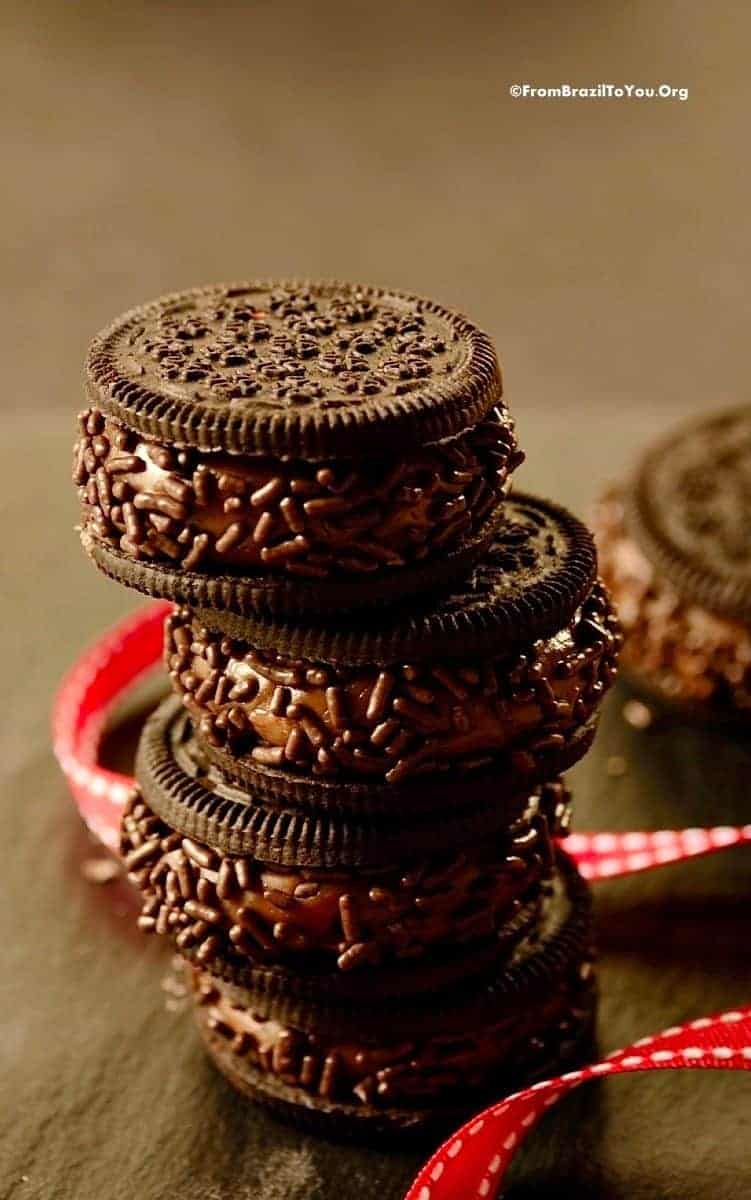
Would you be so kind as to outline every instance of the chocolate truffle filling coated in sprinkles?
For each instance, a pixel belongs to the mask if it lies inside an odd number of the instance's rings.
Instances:
[[[498,754],[517,754],[517,769],[544,752],[564,747],[575,731],[588,722],[615,676],[620,631],[603,587],[597,583],[567,624],[554,635],[486,659],[416,661],[383,667],[351,667],[294,659],[255,648],[207,629],[187,608],[180,609],[166,621],[165,660],[174,688],[193,718],[197,737],[210,756],[224,750],[254,765],[330,779],[384,780],[391,784],[450,768],[466,771],[490,767]]]
[[[534,795],[524,814],[506,831],[464,851],[361,870],[283,868],[247,857],[228,856],[178,834],[156,816],[136,793],[123,817],[121,850],[129,878],[142,892],[142,912],[138,926],[145,932],[172,935],[180,951],[229,978],[242,979],[244,967],[283,964],[312,976],[317,972],[325,989],[327,972],[359,973],[393,962],[414,963],[442,950],[486,944],[497,962],[502,949],[507,954],[538,918],[545,885],[554,862],[547,812],[559,825],[569,803],[563,784],[550,784],[543,800]],[[456,968],[464,977],[472,963],[463,954]]]
[[[481,529],[503,495],[510,472],[520,459],[511,434],[497,408],[468,432],[441,443],[406,453],[397,460],[384,456],[324,463],[206,454],[144,439],[93,408],[80,414],[80,438],[75,447],[74,476],[82,505],[85,528],[98,540],[136,561],[171,564],[191,571],[268,572],[314,580],[340,575],[367,575],[421,561]]]

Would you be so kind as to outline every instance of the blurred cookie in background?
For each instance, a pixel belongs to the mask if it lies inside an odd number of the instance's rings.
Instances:
[[[751,407],[746,406],[684,425],[647,450],[631,480],[608,490],[599,502],[593,520],[602,575],[618,608],[626,640],[620,661],[626,676],[658,697],[677,705],[688,715],[746,725],[751,724]]]

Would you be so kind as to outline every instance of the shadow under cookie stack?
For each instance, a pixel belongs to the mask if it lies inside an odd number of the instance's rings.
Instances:
[[[143,901],[140,928],[169,937],[188,964],[198,1025],[212,1059],[235,1087],[301,1125],[339,1136],[383,1136],[436,1130],[483,1102],[570,1062],[588,1043],[595,1008],[588,889],[556,842],[567,830],[570,797],[560,775],[590,747],[602,695],[615,675],[619,635],[587,529],[550,502],[508,491],[511,474],[521,460],[492,342],[465,318],[429,301],[363,286],[262,283],[201,289],[164,298],[125,315],[93,341],[86,366],[90,408],[81,416],[74,474],[83,503],[82,544],[101,570],[124,584],[176,603],[165,629],[164,659],[174,691],[143,729],[136,765],[138,787],[123,816],[121,853]]]

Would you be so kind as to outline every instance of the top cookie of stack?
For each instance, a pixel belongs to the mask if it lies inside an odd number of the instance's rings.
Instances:
[[[502,395],[500,367],[490,339],[462,316],[430,301],[396,292],[340,283],[258,283],[201,288],[168,296],[127,313],[94,340],[86,363],[90,408],[83,414],[74,470],[84,508],[82,539],[87,550],[102,571],[139,590],[185,603],[234,612],[316,613],[365,607],[447,583],[467,570],[488,545],[510,474],[523,460]]]

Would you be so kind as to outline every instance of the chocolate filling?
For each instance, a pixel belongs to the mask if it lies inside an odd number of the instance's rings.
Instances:
[[[527,757],[565,745],[572,733],[588,721],[615,676],[620,637],[618,624],[603,587],[597,584],[566,628],[511,655],[483,661],[419,662],[387,668],[345,667],[288,659],[272,652],[261,652],[205,628],[187,607],[168,618],[165,635],[165,659],[175,691],[182,696],[202,741],[265,765],[327,777],[369,777],[390,783],[453,766],[471,769],[487,766],[497,754],[514,752]]]
[[[91,408],[79,416],[81,434],[75,448],[73,477],[83,506],[83,524],[96,538],[136,560],[175,564],[189,571],[234,570],[279,572],[313,579],[394,569],[451,548],[479,529],[503,495],[510,474],[522,459],[506,414],[499,408],[461,435],[394,458],[378,456],[360,461],[313,462],[201,452],[148,440]]]
[[[138,794],[128,803],[122,824],[121,849],[129,876],[142,892],[142,913],[138,923],[142,931],[173,935],[180,950],[189,951],[202,966],[221,958],[229,963],[296,964],[298,969],[351,971],[389,961],[415,959],[430,951],[493,941],[509,953],[528,925],[527,920],[516,930],[507,928],[525,904],[536,911],[553,862],[546,808],[560,811],[569,798],[561,783],[542,802],[533,796],[523,817],[493,843],[432,859],[362,871],[285,869],[245,857],[230,857],[175,833],[149,809]]]

